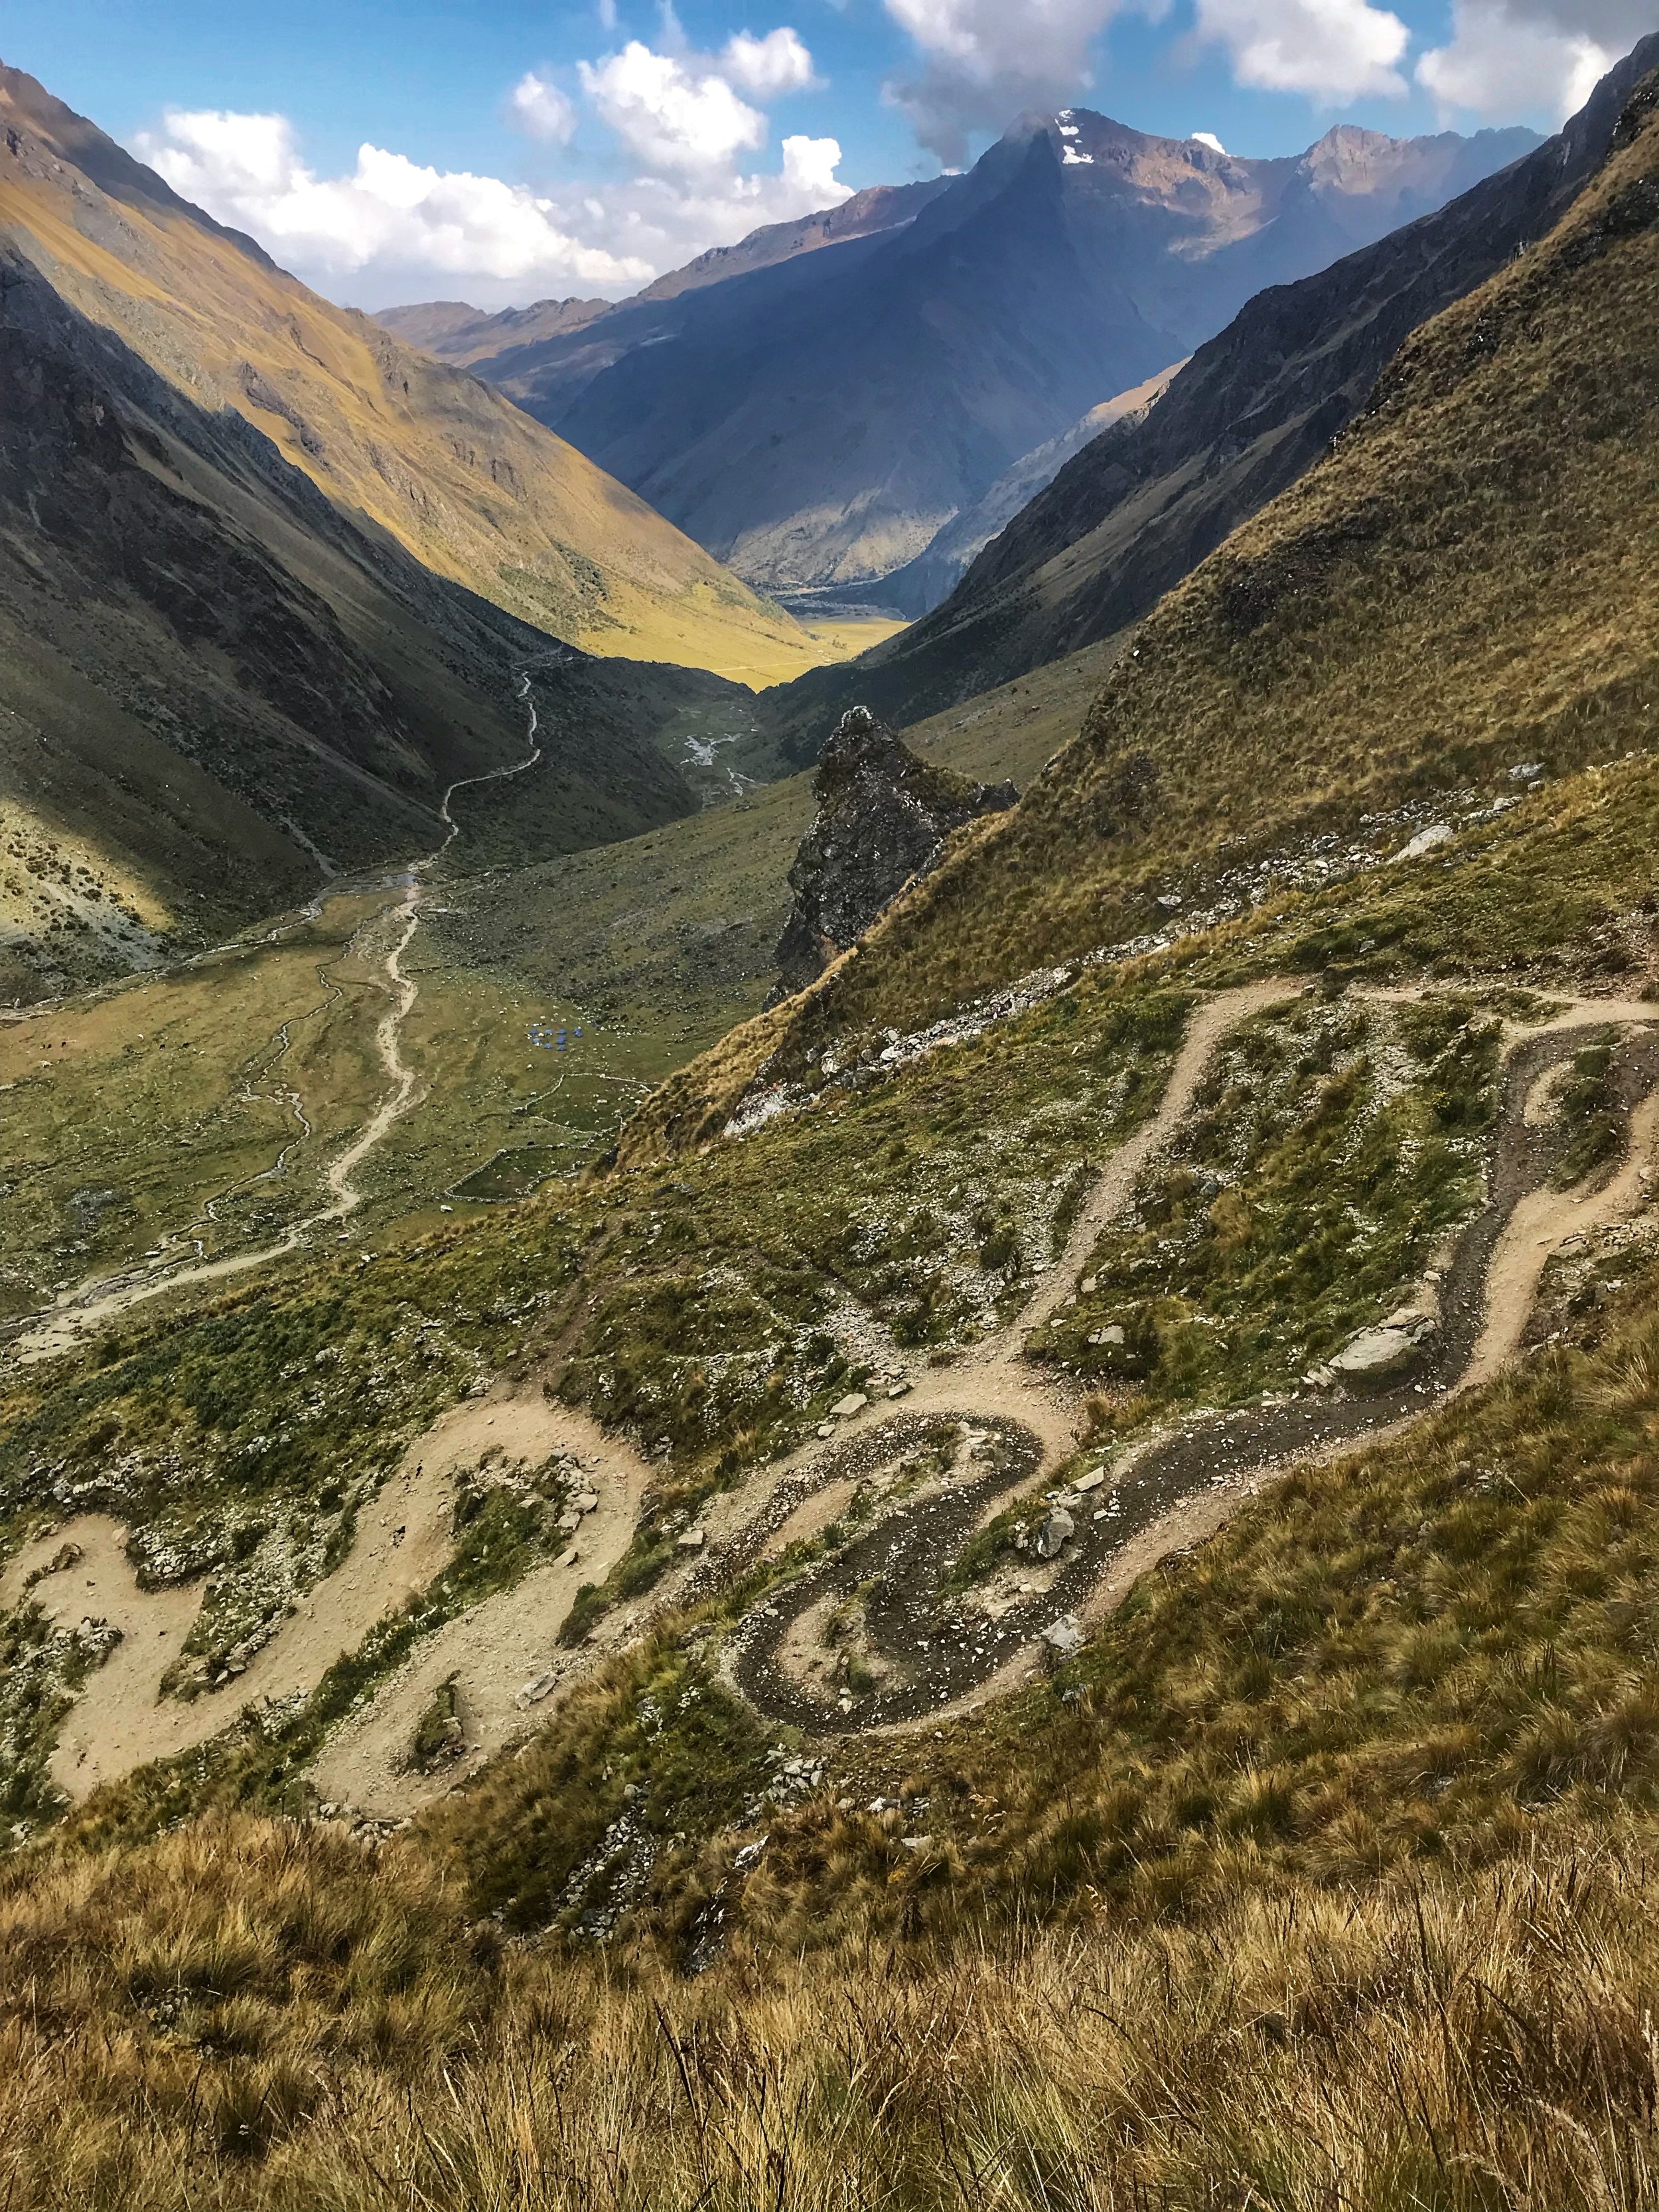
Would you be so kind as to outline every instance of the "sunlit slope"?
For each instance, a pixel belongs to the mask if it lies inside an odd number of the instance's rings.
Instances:
[[[1554,770],[1653,744],[1659,725],[1659,79],[1650,78],[1631,102],[1606,161],[1550,236],[1410,339],[1385,375],[1370,405],[1325,461],[1237,532],[1149,617],[1110,673],[1084,729],[1008,817],[968,837],[956,858],[898,905],[797,1022],[811,1035],[912,1022],[1040,963],[1168,928],[1176,901],[1188,911],[1269,854],[1300,848],[1401,799],[1535,762]]]
[[[594,652],[702,666],[755,684],[790,677],[824,657],[822,648],[619,483],[474,379],[402,343],[366,317],[335,308],[280,270],[252,242],[216,225],[21,72],[0,70],[0,233],[82,314],[109,327],[198,405],[237,409],[343,509],[382,526],[422,562],[537,625]]]

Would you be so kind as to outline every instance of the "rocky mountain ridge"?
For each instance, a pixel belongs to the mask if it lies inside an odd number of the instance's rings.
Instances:
[[[88,321],[108,330],[192,403],[240,413],[343,511],[385,531],[419,562],[532,625],[597,653],[710,666],[753,684],[797,672],[819,657],[812,641],[630,492],[471,376],[402,343],[368,318],[334,307],[278,268],[259,247],[205,216],[22,71],[0,67],[0,240]]]
[[[1240,161],[1199,143],[1152,137],[1081,109],[1023,119],[965,175],[947,181],[899,222],[664,298],[644,297],[567,331],[472,358],[474,367],[757,584],[774,592],[867,582],[902,568],[1027,453],[1069,430],[1090,409],[1186,356],[1264,286],[1299,276],[1434,206],[1536,144],[1527,131],[1396,141],[1342,127],[1298,159]]]
[[[768,707],[794,758],[809,760],[825,726],[856,696],[902,727],[1073,651],[1122,635],[1234,530],[1316,461],[1364,407],[1384,366],[1412,331],[1481,283],[1555,222],[1604,157],[1624,101],[1659,58],[1659,39],[1648,39],[1611,73],[1583,110],[1555,138],[1438,210],[1300,281],[1261,291],[1180,370],[1151,414],[1111,427],[1067,462],[1042,492],[983,548],[948,600],[905,633],[865,654],[854,669],[810,676],[769,696]]]
[[[814,784],[817,810],[787,878],[793,902],[776,951],[781,978],[770,1004],[803,988],[859,939],[908,883],[936,865],[949,836],[969,822],[1014,806],[1019,795],[1012,781],[986,786],[921,758],[864,708],[850,708],[825,743]]]

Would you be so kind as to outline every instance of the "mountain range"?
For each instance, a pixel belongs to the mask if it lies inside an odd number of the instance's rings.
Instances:
[[[930,715],[1084,647],[1122,635],[1230,533],[1316,461],[1364,406],[1386,363],[1413,330],[1478,285],[1551,227],[1606,155],[1624,100],[1659,58],[1659,38],[1651,38],[1616,66],[1560,134],[1439,209],[1300,281],[1264,289],[1169,380],[1156,404],[1133,409],[1064,463],[1048,484],[988,542],[945,601],[904,633],[865,653],[853,672],[815,672],[769,695],[767,712],[792,758],[808,761],[838,715],[856,701],[900,725]]]
[[[1301,157],[1240,161],[1200,143],[1152,137],[1083,109],[1023,119],[965,175],[902,192],[863,194],[832,217],[777,228],[609,310],[580,301],[441,326],[453,309],[396,310],[389,326],[434,337],[757,585],[773,592],[870,583],[908,565],[1028,454],[1069,432],[1091,410],[1181,361],[1264,287],[1299,277],[1440,204],[1538,143],[1522,130],[1402,141],[1339,125]]]
[[[1464,290],[1411,325],[1322,445],[1138,619],[1076,734],[1006,808],[855,717],[825,767],[795,886],[811,980],[573,1151],[555,1116],[630,1024],[514,993],[439,933],[400,970],[418,920],[396,875],[220,958],[0,1024],[13,1363],[0,1377],[1,2185],[8,2212],[556,2212],[1097,2211],[1640,2212],[1659,2198],[1653,2039],[1659,1740],[1659,70],[1650,46],[1550,149],[1476,202],[1511,244],[1417,226],[1360,288],[1269,294],[1249,349],[1200,353],[1182,377],[1264,376],[1265,335],[1322,302],[1346,390],[1367,300],[1382,326],[1462,273]],[[720,851],[737,881],[768,794],[752,793],[599,856],[516,910],[637,944],[642,887]],[[112,374],[64,406],[73,497],[133,511],[203,435]],[[33,286],[14,405],[86,348]],[[30,514],[63,539],[43,468],[7,518],[25,568]],[[1284,435],[1321,390],[1302,325]],[[1113,447],[1174,420],[1182,379]],[[354,1211],[341,1188],[386,1137]]]

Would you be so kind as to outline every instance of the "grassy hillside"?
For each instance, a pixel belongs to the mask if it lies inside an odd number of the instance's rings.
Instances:
[[[757,597],[629,492],[472,378],[398,340],[368,318],[334,308],[274,265],[252,242],[215,224],[20,71],[0,74],[0,109],[9,134],[0,144],[0,236],[84,315],[110,329],[197,404],[238,410],[345,512],[378,524],[421,562],[532,624],[596,653],[708,667],[753,685],[781,680],[823,656],[782,611]]]
[[[1415,344],[1346,447],[1177,594],[1009,829],[978,834],[826,986],[671,1084],[620,1163],[514,1205],[389,1223],[371,1249],[312,1251],[147,1308],[0,1386],[0,1798],[15,1847],[0,1864],[0,2175],[18,2212],[379,2212],[614,2205],[622,2212],[1604,2212],[1655,2202],[1652,1856],[1659,1828],[1659,1357],[1658,750],[1646,732],[1659,87],[1563,229]],[[698,912],[678,861],[753,817],[732,809],[644,840],[602,886],[616,927],[670,865],[653,927]],[[181,1747],[85,1789],[59,1755],[110,1717],[135,1730],[182,1716]],[[378,1559],[386,1610],[329,1643],[329,1606]],[[1371,1382],[1335,1361],[1404,1316],[1410,1348]],[[88,1608],[120,1570],[136,1633]],[[207,1046],[197,987],[179,995],[179,1042]],[[903,1030],[974,990],[976,1003],[924,1038]],[[782,1044],[764,1090],[728,1116],[761,1055]]]
[[[786,875],[812,814],[811,772],[797,772],[632,838],[457,884],[447,895],[450,910],[435,923],[439,940],[459,967],[510,979],[540,993],[563,1015],[627,1036],[635,1047],[628,1071],[656,1084],[758,1011],[777,975],[775,950],[790,904]],[[1098,683],[1104,655],[1092,651],[1055,664],[960,709],[914,726],[904,734],[913,748],[977,781],[1012,778],[1023,787],[1074,732]],[[741,726],[741,719],[714,710],[692,731],[701,750],[714,739],[714,767],[732,757],[756,774],[776,766],[765,747],[751,760],[741,735],[727,745],[723,732]],[[683,738],[675,756],[689,775],[699,769]]]
[[[544,758],[515,797],[512,840],[498,826],[489,845],[545,853],[635,830],[694,805],[693,790],[652,735],[680,712],[748,695],[708,672],[582,657],[419,564],[382,532],[356,526],[239,415],[193,404],[112,333],[70,308],[33,269],[3,250],[8,306],[0,349],[0,623],[9,678],[0,789],[8,828],[0,868],[0,1000],[36,999],[112,971],[148,966],[289,902],[326,877],[434,850],[446,838],[445,789],[524,758],[534,707]]]
[[[1009,520],[941,605],[942,592],[912,609],[927,618],[854,670],[814,671],[768,700],[768,716],[792,757],[811,758],[823,732],[856,696],[893,720],[929,712],[1096,641],[1122,635],[1234,530],[1316,463],[1366,403],[1378,376],[1413,330],[1488,278],[1553,227],[1603,158],[1624,101],[1659,58],[1659,40],[1647,40],[1616,66],[1556,138],[1423,217],[1297,282],[1270,283],[1246,302],[1228,327],[1200,346],[1150,417],[1097,435]]]
[[[753,1722],[718,1672],[722,1601],[675,1613],[594,1674],[531,1746],[390,1843],[234,1809],[304,1805],[297,1770],[364,1674],[344,1673],[318,1708],[245,1722],[220,1751],[105,1795],[64,1840],[13,1859],[0,1882],[12,1984],[3,2167],[17,2203],[219,2208],[469,2206],[491,2189],[526,2203],[819,2207],[906,2194],[914,2205],[1214,2203],[1218,2187],[1294,2208],[1485,2201],[1434,2187],[1461,2160],[1529,2212],[1640,2201],[1656,2157],[1644,2115],[1655,1698],[1644,1593],[1651,1579],[1654,1251],[1652,1224],[1562,1265],[1519,1369],[1407,1435],[1268,1490],[1206,1547],[1170,1561],[1054,1680],[910,1736],[833,1743],[800,1789],[779,1765],[811,1745]],[[1085,1039],[1108,1073],[1135,1030],[1161,1048],[1173,999],[1244,969],[1273,972],[1377,930],[1395,974],[1438,964],[1479,996],[1490,963],[1537,987],[1595,963],[1609,911],[1640,899],[1659,817],[1659,776],[1646,758],[1559,782],[1470,835],[1480,860],[1302,894],[1120,979],[1090,978],[969,1048],[851,1099],[838,1120],[771,1129],[677,1170],[443,1232],[387,1270],[342,1267],[240,1295],[197,1322],[137,1333],[7,1405],[9,1496],[28,1516],[46,1480],[157,1486],[146,1525],[216,1563],[226,1634],[333,1472],[384,1465],[387,1445],[514,1352],[527,1300],[561,1326],[574,1280],[639,1315],[635,1391],[682,1364],[657,1294],[690,1269],[714,1288],[738,1253],[757,1291],[789,1304],[826,1263],[864,1299],[892,1295],[870,1245],[849,1278],[840,1235],[908,1215],[922,1164],[1048,1182],[1030,1116],[1067,1147],[1066,1085]],[[607,1954],[543,1928],[630,1802],[643,1806],[650,1876]],[[783,1348],[769,1320],[757,1395],[702,1408],[673,1464],[757,1450],[756,1412]],[[314,1346],[336,1352],[325,1413],[248,1487],[246,1445],[293,1421]],[[1313,1278],[1281,1269],[1271,1324],[1293,1340]],[[19,1647],[11,1680],[49,1695],[52,1678]],[[264,1535],[204,1553],[253,1508]],[[726,1291],[719,1323],[737,1346],[752,1325]],[[1291,1102],[1279,1158],[1293,1157],[1303,1107]]]

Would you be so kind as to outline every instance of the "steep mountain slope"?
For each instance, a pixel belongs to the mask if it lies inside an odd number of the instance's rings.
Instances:
[[[1021,972],[1104,946],[1158,943],[1180,927],[1173,914],[1231,915],[1270,892],[1288,853],[1342,853],[1381,811],[1514,765],[1567,766],[1650,743],[1659,613],[1646,579],[1659,552],[1659,408],[1653,309],[1659,294],[1659,140],[1650,76],[1611,131],[1611,149],[1553,232],[1410,338],[1332,454],[1233,535],[1149,616],[1111,672],[1079,738],[1051,762],[1017,807],[896,904],[857,955],[796,1004],[781,1064],[795,1069],[830,1040],[917,1027]],[[727,1056],[714,1109],[784,1036],[762,1022]],[[708,1086],[692,1068],[665,1116]]]
[[[635,830],[693,806],[690,787],[651,742],[652,726],[691,696],[735,690],[701,672],[589,660],[418,564],[382,532],[356,527],[238,413],[196,407],[121,342],[67,305],[27,262],[0,248],[0,631],[7,673],[0,799],[9,836],[0,888],[0,999],[154,960],[164,939],[185,945],[293,900],[329,872],[434,848],[445,836],[439,810],[446,785],[522,757],[526,746],[526,678],[545,713],[548,775],[520,800],[527,833],[548,853]]]
[[[333,308],[275,266],[256,246],[212,222],[20,71],[0,71],[0,241],[32,264],[82,315],[107,328],[196,404],[239,411],[343,510],[386,531],[419,561],[524,619],[596,652],[708,666],[750,683],[775,679],[813,663],[815,649],[785,615],[762,602],[629,491],[472,379],[399,342],[366,318]]]
[[[1638,2212],[1659,2190],[1650,2034],[1659,1784],[1659,779],[1652,564],[1659,538],[1659,78],[1632,101],[1604,166],[1548,239],[1414,337],[1340,449],[1208,561],[1152,620],[1091,727],[1003,828],[968,829],[938,873],[805,1004],[892,1018],[783,1059],[732,1125],[702,1069],[676,1153],[556,1184],[529,1203],[418,1219],[187,1304],[134,1309],[99,1342],[0,1383],[0,1788],[15,1850],[0,1874],[9,1984],[0,2170],[14,2212],[243,2212],[732,2208],[1096,2206]],[[897,1030],[939,988],[1089,950],[917,1037]],[[1125,917],[1186,896],[1188,931],[1115,952]]]
[[[1166,390],[1183,363],[1178,363],[1129,391],[1099,404],[1069,429],[1021,458],[972,506],[947,523],[917,558],[881,580],[876,588],[882,604],[920,619],[946,599],[988,543],[1036,501],[1073,457],[1117,424],[1139,424]]]
[[[949,185],[943,177],[929,183],[866,188],[833,209],[757,230],[733,246],[709,249],[680,269],[661,276],[632,299],[619,304],[578,298],[537,302],[525,308],[487,313],[458,302],[421,303],[380,311],[374,319],[394,334],[440,356],[465,365],[487,364],[493,381],[507,385],[522,365],[527,374],[538,365],[534,349],[608,318],[607,328],[581,350],[590,376],[633,345],[671,334],[680,326],[678,317],[643,314],[702,288],[787,262],[830,246],[896,229],[910,221]]]
[[[1387,362],[1413,329],[1484,281],[1551,227],[1604,155],[1622,102],[1659,57],[1659,40],[1647,40],[1618,66],[1565,131],[1512,168],[1477,185],[1448,206],[1301,282],[1262,291],[1183,368],[1151,416],[1126,422],[1086,446],[981,554],[950,599],[903,635],[862,657],[855,670],[805,678],[768,703],[794,757],[808,760],[836,715],[856,700],[898,721],[933,714],[1062,654],[1122,633],[1237,526],[1308,468],[1360,409]]]
[[[1148,137],[1081,110],[1060,118],[1028,118],[902,228],[682,295],[675,319],[633,305],[571,333],[477,363],[514,397],[751,579],[779,590],[869,580],[902,567],[1024,454],[1068,429],[1103,398],[1157,374],[1218,329],[1261,286],[1301,275],[1433,206],[1536,143],[1523,131],[1404,142],[1340,128],[1298,160],[1238,161],[1200,144]]]

